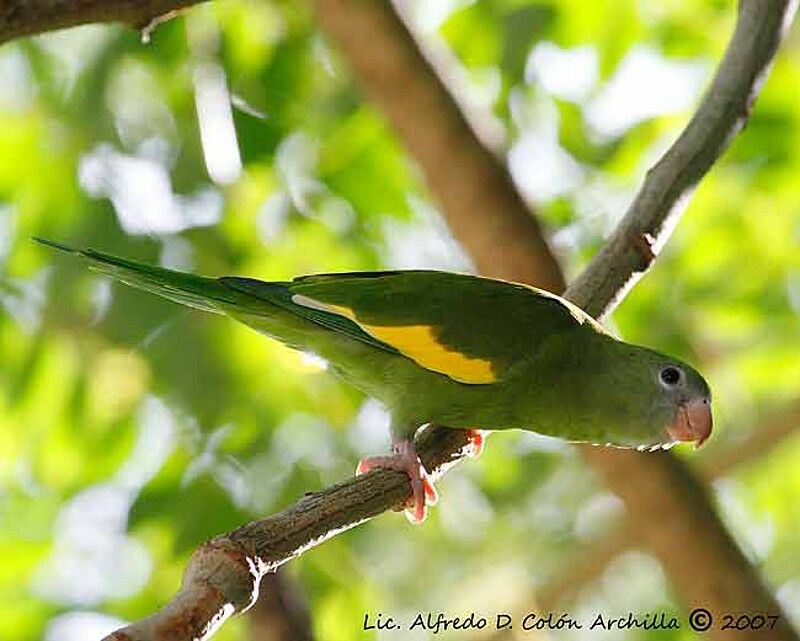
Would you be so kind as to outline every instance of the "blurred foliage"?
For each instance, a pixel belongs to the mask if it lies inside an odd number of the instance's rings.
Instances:
[[[106,281],[28,241],[33,234],[204,273],[283,278],[306,272],[421,266],[469,268],[439,220],[417,171],[377,110],[364,102],[344,62],[320,32],[307,5],[279,1],[219,0],[160,26],[147,46],[130,29],[90,26],[7,44],[0,51],[0,484],[0,638],[18,641],[94,638],[115,621],[145,617],[174,593],[186,558],[201,541],[349,475],[359,457],[387,447],[386,420],[380,409],[300,356],[226,320],[202,315]],[[683,2],[478,0],[414,5],[412,12],[424,37],[447,42],[465,77],[464,93],[488,104],[507,133],[511,170],[546,221],[570,275],[581,267],[622,213],[648,166],[678,133],[723,50],[736,15],[733,2]],[[698,190],[669,247],[611,320],[622,336],[696,362],[713,384],[718,431],[708,451],[738,444],[760,426],[761,418],[796,398],[800,373],[800,101],[800,41],[796,27],[772,71],[747,128]],[[401,516],[388,514],[335,539],[289,564],[309,595],[316,631],[325,640],[396,637],[360,631],[365,611],[401,617],[418,612],[524,612],[535,606],[524,598],[621,519],[622,511],[567,447],[527,435],[494,435],[483,458],[453,471],[440,483],[443,500],[424,527],[409,528]],[[799,439],[794,438],[715,485],[720,513],[800,624]],[[616,560],[601,579],[586,586],[571,612],[680,609],[656,561],[635,553]],[[246,627],[237,619],[215,637],[228,641],[246,639]],[[614,638],[645,639],[648,633],[633,631]]]

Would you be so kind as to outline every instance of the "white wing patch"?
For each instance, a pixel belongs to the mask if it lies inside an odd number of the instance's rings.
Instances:
[[[334,306],[325,304],[300,294],[292,294],[291,301],[296,304],[304,307],[328,313],[342,313],[339,309]],[[352,315],[343,314],[352,320],[353,320]]]

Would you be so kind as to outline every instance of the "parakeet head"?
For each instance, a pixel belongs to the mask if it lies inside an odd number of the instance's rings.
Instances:
[[[666,427],[666,434],[677,442],[694,442],[696,447],[701,446],[710,436],[712,429],[711,398],[710,390],[705,380],[695,369],[688,365],[674,360],[668,360],[657,367],[657,382],[667,403],[676,408],[673,419]]]
[[[540,407],[544,408],[542,417],[535,421],[534,430],[556,436],[568,432],[573,440],[645,450],[669,447],[678,442],[694,442],[698,447],[708,439],[712,430],[711,396],[708,384],[700,374],[688,364],[645,347],[628,344],[607,333],[588,335],[589,340],[569,340],[569,352],[554,348],[554,368],[559,369],[552,379],[553,387],[536,387],[529,405],[534,413]]]
[[[711,400],[710,388],[704,378],[690,365],[649,349],[614,341],[611,347],[610,359],[606,359],[606,375],[612,391],[610,402],[617,409],[628,429],[624,436],[642,440],[641,445],[656,444],[668,445],[678,442],[694,442],[697,448],[710,438],[712,427]]]

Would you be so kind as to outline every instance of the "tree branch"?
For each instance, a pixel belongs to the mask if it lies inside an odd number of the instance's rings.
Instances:
[[[769,416],[758,426],[750,432],[746,438],[722,451],[710,455],[699,462],[698,470],[701,476],[709,481],[726,475],[772,452],[776,447],[797,434],[800,429],[800,402],[795,402],[773,416]]]
[[[189,641],[208,638],[232,615],[250,607],[258,596],[260,577],[332,537],[390,509],[398,509],[412,496],[407,474],[387,469],[377,469],[315,493],[309,493],[285,510],[208,541],[193,554],[185,570],[180,590],[163,609],[108,636],[104,641]],[[417,434],[416,445],[426,469],[435,479],[470,452],[470,445],[463,431],[428,427]]]
[[[593,316],[601,318],[610,312],[649,266],[665,243],[697,184],[744,126],[779,45],[796,12],[797,0],[741,0],[736,28],[712,82],[694,115],[677,140],[649,172],[630,208],[607,242],[567,291],[567,297]]]
[[[651,263],[666,241],[695,186],[745,124],[751,108],[783,36],[796,11],[796,0],[741,0],[736,28],[716,75],[693,118],[665,156],[650,170],[638,195],[610,239],[575,282],[567,290],[565,296],[596,317],[608,314]],[[664,451],[641,457],[637,452],[581,447],[584,456],[602,476],[608,487],[622,498],[631,517],[631,531],[660,559],[674,585],[689,605],[703,605],[717,614],[758,611],[780,613],[778,604],[716,516],[705,486],[693,476],[684,462]],[[737,631],[736,639],[798,639],[784,616],[770,631]],[[717,628],[710,630],[712,638],[733,637]]]
[[[141,30],[145,30],[170,16],[181,9],[198,3],[205,0],[0,0],[0,44],[17,38],[89,23],[122,23]]]

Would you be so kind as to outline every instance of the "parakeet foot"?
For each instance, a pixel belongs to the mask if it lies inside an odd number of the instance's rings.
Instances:
[[[471,444],[472,448],[468,456],[475,458],[481,456],[485,445],[485,435],[483,431],[478,429],[468,429],[465,430],[468,441]]]
[[[409,476],[413,493],[405,510],[407,518],[413,523],[420,523],[425,520],[428,505],[434,505],[438,500],[438,495],[416,452],[413,442],[405,440],[393,444],[394,455],[388,456],[371,457],[360,460],[356,470],[357,476],[376,468],[386,468],[404,472]]]

